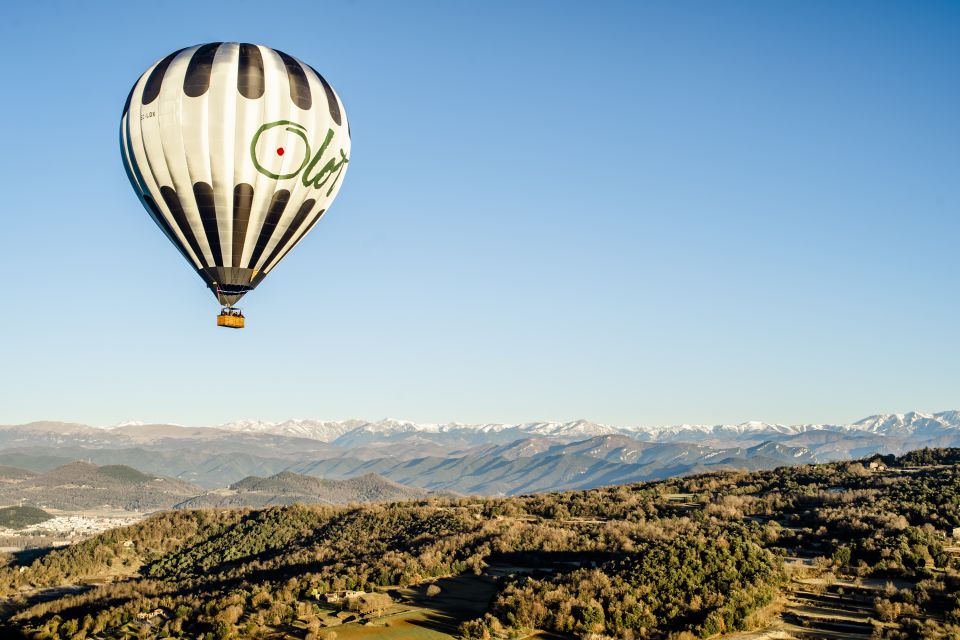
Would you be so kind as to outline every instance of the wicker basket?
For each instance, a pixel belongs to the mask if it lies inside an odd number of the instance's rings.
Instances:
[[[228,314],[220,314],[217,318],[217,325],[221,327],[225,327],[239,329],[244,328],[244,318],[243,316]]]

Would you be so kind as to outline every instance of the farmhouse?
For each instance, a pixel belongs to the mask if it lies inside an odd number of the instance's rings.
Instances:
[[[147,620],[158,617],[162,617],[164,615],[164,611],[159,608],[149,612],[140,612],[136,614],[136,620]]]
[[[346,590],[344,591],[331,592],[324,594],[325,601],[330,604],[338,604],[345,603],[348,599],[357,598],[365,595],[365,591],[356,591]]]

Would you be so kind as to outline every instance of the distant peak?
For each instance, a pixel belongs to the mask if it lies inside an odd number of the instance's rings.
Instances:
[[[960,410],[950,410],[933,413],[915,410],[902,413],[877,413],[851,423],[810,423],[800,424],[770,423],[757,420],[711,425],[686,423],[660,426],[611,426],[581,417],[570,421],[537,421],[510,423],[417,422],[394,417],[386,417],[373,421],[360,419],[332,420],[296,418],[273,422],[247,418],[216,425],[215,429],[255,435],[308,439],[348,448],[366,443],[384,443],[405,438],[427,441],[439,438],[451,438],[474,443],[483,438],[496,439],[500,442],[539,437],[568,441],[581,440],[603,435],[625,435],[645,442],[702,442],[714,439],[778,437],[818,432],[837,433],[856,432],[877,436],[907,436],[953,432],[960,429]],[[152,424],[137,421],[125,421],[109,428],[134,438],[182,436],[181,431],[190,429],[174,425]],[[35,422],[24,425],[6,425],[3,429],[22,429],[38,433],[95,433],[102,430],[79,424],[60,422]]]
[[[960,429],[960,411],[952,410],[936,413],[913,411],[901,414],[876,414],[848,424],[785,424],[751,420],[733,424],[686,424],[655,426],[616,427],[581,418],[565,422],[557,421],[537,421],[521,423],[421,423],[389,416],[372,422],[361,420],[328,421],[313,419],[293,419],[281,422],[265,422],[253,420],[242,420],[218,426],[228,430],[306,437],[327,442],[333,442],[352,433],[384,434],[421,432],[425,434],[488,433],[518,433],[528,437],[585,438],[602,435],[626,435],[652,441],[679,439],[683,437],[701,439],[712,435],[749,434],[761,435],[765,433],[784,435],[804,433],[814,431],[862,431],[876,434],[893,433],[903,434],[918,429]]]

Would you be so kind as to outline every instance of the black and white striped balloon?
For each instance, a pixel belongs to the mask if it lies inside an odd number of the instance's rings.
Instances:
[[[331,86],[313,68],[280,51],[257,44],[211,43],[175,51],[150,67],[133,86],[123,111],[120,134],[122,155],[131,183],[151,217],[210,287],[222,305],[232,305],[254,288],[305,235],[329,208],[342,183],[350,155],[349,127],[343,106]]]

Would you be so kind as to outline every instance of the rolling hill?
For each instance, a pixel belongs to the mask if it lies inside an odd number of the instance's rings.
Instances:
[[[8,503],[22,501],[37,507],[70,510],[98,508],[106,506],[134,511],[148,511],[170,507],[188,497],[196,495],[202,490],[197,486],[178,480],[144,473],[124,465],[99,466],[85,462],[75,461],[39,474],[30,474],[20,479],[0,483],[0,502]]]
[[[223,507],[259,507],[297,504],[333,504],[390,502],[423,498],[430,495],[429,491],[405,486],[372,473],[343,480],[326,480],[286,471],[266,478],[250,476],[230,485],[227,489],[211,491],[176,504],[176,508]]]
[[[29,506],[12,506],[10,507],[0,508],[0,527],[12,529],[19,529],[44,522],[52,518],[50,514],[40,509]]]

